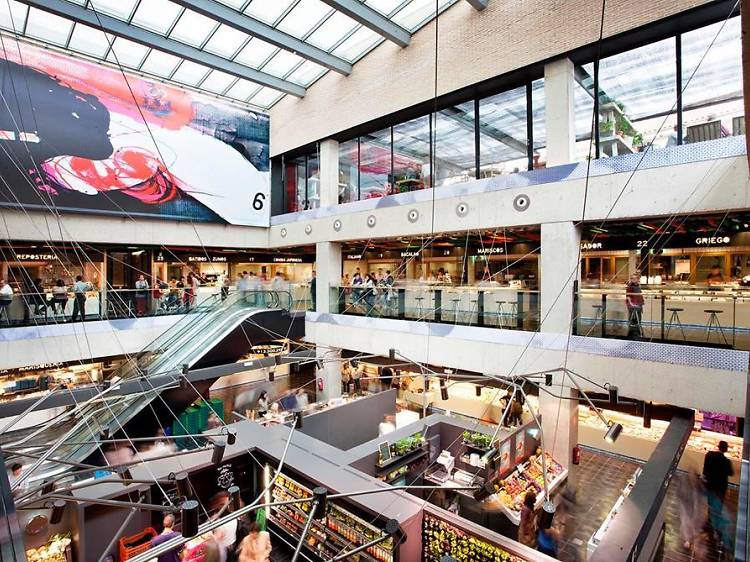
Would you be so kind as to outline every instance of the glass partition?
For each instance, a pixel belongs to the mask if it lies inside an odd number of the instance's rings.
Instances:
[[[475,147],[475,126],[474,103],[472,101],[447,108],[437,113],[433,135],[435,155],[435,186],[441,186],[464,182],[475,178],[476,170]]]
[[[533,133],[533,153],[531,167],[533,169],[541,168],[546,166],[546,105],[544,85],[544,80],[540,79],[532,82],[531,86],[532,92],[532,106],[531,110]]]
[[[392,174],[391,128],[388,128],[360,137],[359,166],[359,199],[366,199],[385,196],[390,189]]]
[[[393,183],[391,187],[391,193],[396,194],[428,188],[432,186],[430,165],[431,151],[430,143],[431,135],[431,129],[430,116],[425,116],[393,126]]]
[[[339,204],[348,203],[359,199],[359,139],[354,139],[349,141],[344,142],[339,144],[339,167],[338,192]]]
[[[527,142],[527,116],[526,87],[523,86],[480,100],[479,105],[480,177],[489,177],[517,172],[528,168]]]

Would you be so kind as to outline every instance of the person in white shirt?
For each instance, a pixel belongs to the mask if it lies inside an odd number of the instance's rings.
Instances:
[[[86,292],[91,289],[90,284],[84,281],[82,276],[78,275],[73,286],[74,299],[73,314],[72,312],[71,322],[75,321],[80,313],[80,321],[85,321]]]
[[[297,405],[298,409],[303,410],[307,408],[309,404],[309,400],[306,392],[301,388],[297,390]]]
[[[23,474],[23,465],[19,463],[13,463],[10,467],[8,474],[9,483],[12,488],[21,478]],[[12,491],[12,495],[17,496],[25,487],[25,482],[18,486],[19,487]]]
[[[10,323],[8,312],[8,308],[12,302],[13,296],[13,289],[4,279],[0,279],[0,318],[2,318],[4,312],[6,322]]]

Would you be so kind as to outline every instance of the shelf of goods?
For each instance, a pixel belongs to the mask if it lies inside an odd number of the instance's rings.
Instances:
[[[384,536],[382,530],[329,501],[325,519],[314,521],[305,542],[306,547],[315,554],[325,559],[331,559],[337,555]],[[311,503],[272,506],[267,520],[291,536],[294,540],[298,540],[306,522],[311,508]],[[286,501],[312,497],[312,491],[284,475],[279,475],[271,490],[273,501]],[[389,537],[383,542],[348,558],[355,562],[395,562],[394,539]]]
[[[588,408],[580,407],[579,412],[579,440],[580,444],[646,461],[655,449],[670,422],[653,419],[650,428],[643,428],[643,417],[612,411],[605,411],[606,418],[623,425],[623,431],[615,444],[609,445],[602,439],[603,425],[597,416]],[[679,464],[680,469],[701,473],[703,460],[706,453],[712,450],[717,450],[719,441],[727,441],[729,449],[726,455],[731,461],[735,474],[729,481],[737,484],[739,479],[743,439],[739,437],[703,430],[694,430],[691,434]]]
[[[392,483],[426,461],[429,451],[429,446],[426,442],[422,434],[418,432],[413,435],[395,442],[390,448],[392,458],[385,462],[383,462],[380,456],[376,465],[378,478],[387,483]]]
[[[637,479],[641,472],[641,468],[638,468],[629,480],[618,499],[599,528],[592,536],[587,545],[587,552],[590,557],[603,538],[611,522],[617,514],[622,504],[630,493],[635,484]]]
[[[504,549],[436,517],[426,511],[423,518],[423,562],[442,562],[447,559],[453,560],[457,562],[526,562],[526,560],[508,552]]]
[[[30,549],[26,551],[26,557],[29,562],[71,562],[72,558],[71,553],[71,538],[69,533],[57,534],[52,537],[48,543],[38,548]]]
[[[521,508],[525,494],[532,489],[537,495],[536,509],[540,508],[544,501],[544,483],[541,457],[536,455],[517,467],[509,476],[495,483],[496,497],[500,509],[515,525],[519,525]],[[551,494],[567,477],[568,471],[548,453],[545,452],[548,488]]]

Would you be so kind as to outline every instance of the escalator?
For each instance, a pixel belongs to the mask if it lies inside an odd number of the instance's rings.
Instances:
[[[249,291],[231,294],[223,301],[219,295],[211,296],[196,306],[143,350],[129,359],[111,376],[109,389],[103,389],[99,399],[76,407],[55,422],[22,435],[14,433],[1,436],[3,443],[11,442],[16,449],[23,450],[24,445],[48,444],[48,458],[79,462],[89,457],[98,447],[92,442],[102,434],[116,436],[131,432],[126,427],[142,410],[144,418],[150,416],[153,421],[153,405],[148,412],[144,409],[161,394],[179,386],[176,380],[165,386],[154,386],[149,379],[162,375],[179,374],[185,366],[189,369],[237,361],[247,351],[251,342],[267,341],[287,337],[293,338],[300,337],[304,328],[304,314],[291,312],[292,298],[288,292],[262,291]],[[121,381],[137,381],[143,391],[135,394],[118,395],[113,392]],[[65,469],[52,462],[39,463],[34,479],[61,472]],[[172,411],[180,411],[197,397],[192,387],[190,392],[181,394],[184,404],[173,403],[168,406]]]

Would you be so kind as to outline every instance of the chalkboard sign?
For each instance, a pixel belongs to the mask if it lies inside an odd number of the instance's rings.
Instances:
[[[380,464],[385,463],[391,459],[391,453],[389,445],[387,442],[383,442],[378,445],[380,456]]]

